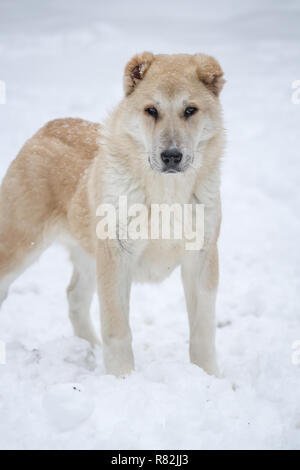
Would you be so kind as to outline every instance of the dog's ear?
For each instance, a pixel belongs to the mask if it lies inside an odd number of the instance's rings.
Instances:
[[[125,68],[124,77],[123,81],[125,94],[127,95],[131,94],[138,83],[142,80],[154,59],[154,55],[149,52],[142,52],[144,53],[138,54],[131,59],[128,63]]]
[[[194,56],[197,64],[197,73],[199,78],[207,87],[214,95],[218,96],[220,93],[226,81],[223,78],[223,72],[221,67],[217,61],[212,57],[208,56],[204,54],[197,54]]]

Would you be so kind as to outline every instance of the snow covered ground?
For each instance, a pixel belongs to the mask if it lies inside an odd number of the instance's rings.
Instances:
[[[178,1],[170,0],[149,2],[89,0],[0,0],[0,77],[7,85],[7,105],[0,105],[0,179],[25,140],[45,122],[55,117],[76,116],[100,121],[122,96],[121,79],[123,66],[133,53],[144,50],[159,52],[205,52],[216,56],[223,66],[227,81],[222,97],[228,134],[228,144],[223,166],[223,201],[224,217],[220,242],[221,260],[221,282],[218,300],[218,322],[217,347],[224,378],[220,380],[208,376],[188,361],[188,329],[183,294],[178,271],[160,286],[136,286],[133,292],[131,313],[137,371],[124,381],[104,374],[101,348],[94,355],[85,342],[73,337],[67,314],[65,290],[71,275],[71,268],[63,248],[54,245],[12,286],[10,295],[0,311],[0,340],[7,342],[7,364],[0,366],[0,449],[7,449],[103,449],[184,448],[207,449],[300,449],[300,367],[295,364],[300,357],[291,347],[300,337],[300,217],[300,163],[299,158],[300,106],[292,103],[292,82],[300,78],[300,1]],[[98,322],[96,298],[92,308],[96,326]]]

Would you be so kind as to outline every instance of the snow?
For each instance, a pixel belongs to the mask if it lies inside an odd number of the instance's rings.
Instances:
[[[224,215],[220,243],[221,279],[217,308],[218,320],[217,346],[223,379],[210,377],[188,362],[188,326],[179,271],[159,286],[136,286],[133,290],[131,316],[137,370],[125,381],[104,374],[101,347],[93,353],[84,341],[73,337],[68,317],[65,290],[72,272],[67,255],[60,246],[53,246],[12,286],[10,296],[2,306],[0,318],[0,339],[6,342],[7,364],[0,367],[0,449],[141,449],[146,448],[169,449],[300,449],[300,381],[299,352],[295,351],[300,337],[300,299],[299,138],[300,106],[292,102],[293,82],[300,79],[300,6],[298,1],[199,1],[153,1],[149,4],[135,0],[107,2],[94,0],[34,1],[0,0],[0,79],[6,82],[7,104],[0,106],[0,179],[24,142],[45,122],[56,117],[74,116],[101,121],[122,96],[122,69],[133,53],[145,50],[157,52],[204,52],[216,56],[224,67],[227,83],[222,94],[228,139],[227,151],[224,157],[222,195]],[[99,329],[96,298],[92,308],[95,325]]]
[[[56,431],[61,432],[72,430],[88,419],[94,410],[93,397],[82,388],[81,384],[67,383],[69,384],[57,384],[49,388],[44,397],[43,408],[48,419],[48,421],[52,423]]]

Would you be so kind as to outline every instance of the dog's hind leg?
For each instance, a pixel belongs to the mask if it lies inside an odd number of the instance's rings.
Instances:
[[[33,263],[52,240],[51,233],[54,222],[57,218],[54,214],[52,197],[48,187],[39,176],[37,165],[33,165],[35,160],[25,146],[9,168],[0,188],[0,304],[6,299],[10,284]]]
[[[74,270],[70,284],[67,291],[69,306],[69,315],[75,335],[88,341],[93,346],[100,343],[100,342],[96,335],[91,321],[90,310],[92,299],[96,289],[96,275],[95,262],[79,245],[71,248],[70,252]]]
[[[30,266],[49,245],[52,240],[50,226],[45,220],[47,218],[35,218],[34,214],[30,214],[30,207],[25,211],[18,213],[10,202],[8,198],[2,198],[0,192],[0,306],[6,298],[11,284]]]
[[[8,295],[9,287],[33,262],[37,260],[39,256],[46,247],[41,241],[32,241],[29,243],[20,236],[20,238],[16,237],[11,237],[4,231],[0,229],[0,307]]]
[[[0,308],[5,299],[7,298],[8,292],[9,287],[11,282],[10,283],[9,279],[2,279],[4,280],[0,280]]]

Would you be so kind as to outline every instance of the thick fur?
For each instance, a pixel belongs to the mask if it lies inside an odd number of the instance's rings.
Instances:
[[[215,300],[218,281],[218,258],[217,243],[221,218],[220,195],[220,160],[223,150],[223,135],[222,112],[218,96],[223,84],[222,71],[216,60],[204,55],[156,55],[144,53],[136,56],[127,64],[124,76],[125,97],[103,126],[78,119],[62,119],[49,122],[26,143],[8,170],[0,189],[0,305],[6,298],[10,284],[55,239],[61,240],[70,250],[74,271],[68,293],[71,320],[76,334],[94,344],[98,341],[90,322],[89,309],[92,297],[96,287],[99,293],[104,357],[107,372],[118,376],[130,373],[134,367],[129,320],[129,301],[131,284],[135,281],[162,281],[177,265],[181,266],[190,326],[190,360],[211,374],[218,374],[215,346]],[[205,243],[201,252],[187,251],[182,240],[149,240],[137,241],[99,240],[96,235],[96,211],[99,204],[108,202],[118,206],[118,197],[126,194],[130,203],[144,203],[149,209],[152,203],[205,203]],[[183,155],[182,172],[177,174],[162,174],[160,153],[171,146],[179,148]],[[187,120],[183,118],[184,107],[193,105],[198,108],[198,112]],[[144,111],[147,106],[156,106],[160,117],[156,121]]]

